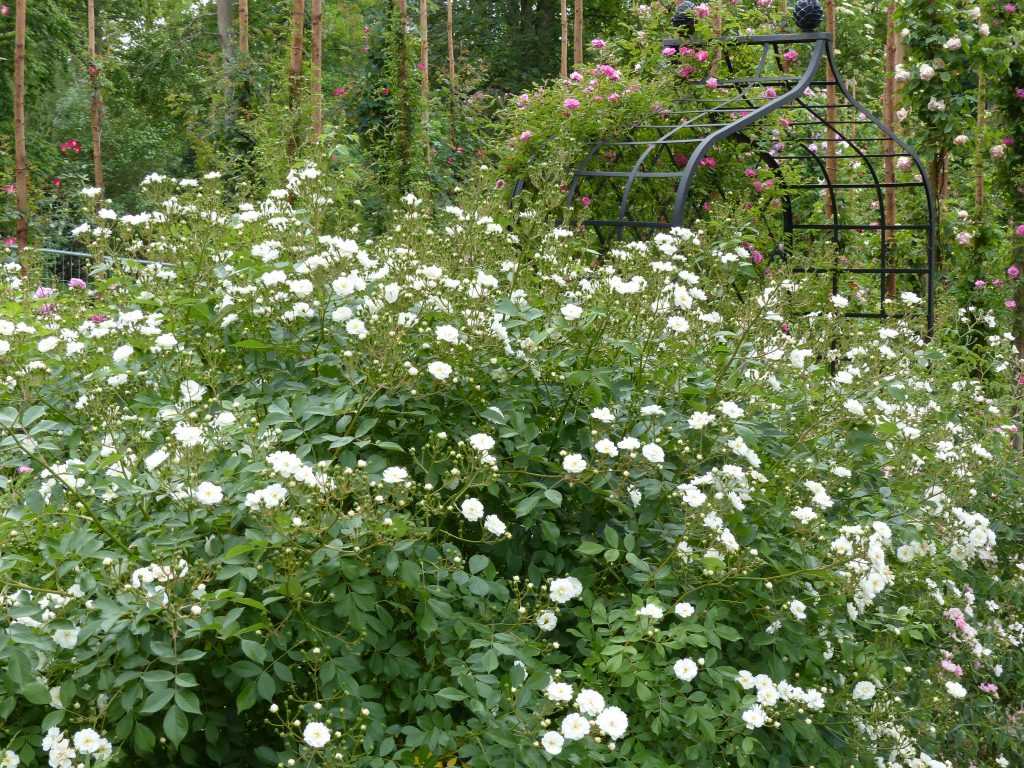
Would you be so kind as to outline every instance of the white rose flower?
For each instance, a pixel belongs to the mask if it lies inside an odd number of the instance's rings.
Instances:
[[[641,452],[645,459],[654,464],[660,464],[664,462],[665,456],[664,450],[657,443],[648,443],[642,447]]]
[[[484,522],[485,529],[496,536],[501,536],[505,534],[507,530],[506,525],[497,516],[492,514],[487,516]]]
[[[603,696],[595,690],[591,689],[582,689],[576,697],[575,703],[580,712],[586,716],[595,717],[601,713],[605,708],[605,701]]]
[[[548,731],[543,736],[541,740],[542,746],[547,753],[551,755],[557,755],[561,753],[564,745],[564,737],[556,731]]]
[[[609,706],[597,718],[596,723],[601,732],[610,739],[617,740],[624,735],[628,726],[628,719],[626,714],[623,710],[616,706]]]
[[[544,691],[545,696],[551,701],[558,703],[567,703],[571,701],[573,697],[573,690],[570,684],[563,682],[558,682],[553,680],[549,682]]]
[[[876,687],[871,681],[859,681],[853,688],[852,693],[852,697],[854,700],[865,701],[872,699],[876,693]]]
[[[113,353],[112,358],[115,363],[120,364],[128,360],[132,356],[134,349],[131,345],[125,344],[116,348]]]
[[[480,520],[484,517],[485,511],[483,504],[477,499],[473,497],[469,497],[464,500],[459,508],[461,513],[469,522],[476,522]]]
[[[563,460],[562,465],[564,470],[570,474],[578,474],[584,471],[587,467],[587,463],[580,454],[568,454]]]
[[[591,725],[587,719],[578,713],[571,713],[564,718],[561,727],[561,733],[567,740],[576,741],[582,739],[589,734]]]
[[[580,581],[573,577],[564,577],[553,580],[549,586],[549,594],[553,602],[563,604],[579,596],[582,592],[582,585]]]
[[[223,492],[221,487],[211,482],[203,481],[196,489],[194,493],[194,497],[197,502],[204,505],[211,506],[220,503],[224,497]]]
[[[678,679],[684,682],[691,682],[698,675],[699,668],[696,662],[689,658],[685,658],[676,661],[673,667],[673,672]]]
[[[567,321],[574,321],[580,318],[583,314],[583,310],[580,306],[573,304],[567,304],[560,309],[561,313]]]
[[[494,448],[495,444],[494,438],[489,435],[482,433],[478,433],[471,435],[468,440],[471,446],[478,451],[483,452],[487,452]]]
[[[443,381],[448,379],[452,373],[453,369],[449,364],[441,361],[432,361],[427,367],[428,371],[435,379]]]
[[[459,342],[459,333],[458,329],[451,325],[446,325],[437,326],[435,333],[437,339],[448,343],[455,344]]]
[[[396,484],[404,482],[408,479],[408,473],[406,469],[402,467],[392,466],[384,470],[382,474],[382,482],[389,484]]]
[[[73,649],[77,644],[79,636],[79,631],[77,628],[65,629],[56,629],[52,636],[55,643],[62,648],[68,650]]]
[[[542,631],[547,632],[554,630],[557,625],[557,618],[554,612],[550,611],[544,611],[540,614],[539,614],[536,620],[537,625]]]
[[[674,610],[675,614],[681,618],[688,618],[694,615],[695,609],[689,602],[685,602],[675,604]]]
[[[315,749],[319,749],[325,746],[331,740],[331,731],[322,722],[312,721],[305,726],[303,733],[303,738],[307,745]]]

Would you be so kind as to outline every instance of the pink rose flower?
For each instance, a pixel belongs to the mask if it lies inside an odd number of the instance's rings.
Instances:
[[[572,111],[578,109],[580,106],[580,100],[571,97],[566,99],[563,103],[563,107],[567,110]]]

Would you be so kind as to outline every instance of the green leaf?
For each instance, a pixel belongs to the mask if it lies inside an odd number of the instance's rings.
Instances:
[[[239,713],[244,712],[253,707],[257,700],[257,694],[256,687],[251,681],[244,684],[236,698],[236,708]]]
[[[591,541],[584,541],[579,546],[577,550],[580,554],[592,556],[597,555],[604,551],[604,546],[599,543]]]
[[[188,719],[186,714],[176,706],[172,706],[165,715],[163,721],[163,730],[166,737],[177,747],[184,738],[188,731]]]
[[[158,684],[168,682],[173,679],[174,673],[169,670],[151,670],[141,674],[143,682],[152,689],[159,687]]]
[[[139,710],[143,714],[150,714],[155,713],[163,709],[170,702],[173,697],[174,693],[173,689],[167,688],[162,688],[152,692],[147,698]]]
[[[469,569],[472,574],[478,574],[486,568],[490,562],[486,555],[477,554],[471,557],[469,561]]]
[[[256,663],[261,664],[265,662],[267,655],[266,650],[263,645],[255,641],[246,639],[241,639],[241,648],[244,654],[250,659]]]
[[[174,700],[176,705],[185,712],[193,714],[201,714],[202,712],[199,698],[196,694],[190,691],[182,689],[176,689],[174,696]]]
[[[31,703],[38,705],[46,705],[50,703],[50,697],[48,688],[43,684],[38,682],[34,682],[21,687],[21,695]]]
[[[136,750],[141,753],[147,753],[152,751],[155,745],[156,741],[155,735],[149,727],[140,722],[136,722],[134,727],[132,736],[134,745]]]
[[[451,701],[462,701],[468,698],[467,694],[453,687],[445,687],[437,692],[437,697],[444,700]]]
[[[258,693],[261,698],[268,702],[272,701],[277,689],[277,684],[273,677],[267,673],[263,673],[257,680],[256,688]]]

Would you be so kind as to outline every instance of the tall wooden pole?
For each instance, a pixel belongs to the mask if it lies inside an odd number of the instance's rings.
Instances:
[[[25,123],[25,52],[27,4],[26,0],[16,0],[15,5],[14,93],[15,168],[16,202],[19,216],[16,226],[17,243],[21,247],[27,246],[28,236],[29,196],[28,192],[29,178]]]
[[[563,80],[568,79],[568,15],[567,0],[561,0],[561,64],[560,75]]]
[[[96,17],[95,0],[88,0],[87,7],[87,20],[89,64],[88,71],[91,88],[91,124],[94,179],[94,186],[104,189],[104,180],[102,158],[102,120],[103,104],[99,78],[100,74],[100,67],[97,50]]]
[[[573,20],[574,30],[574,65],[578,67],[582,66],[584,57],[583,36],[583,0],[575,0]]]
[[[323,124],[322,60],[322,0],[311,0],[311,34],[312,38],[311,47],[311,93],[313,110],[312,123],[312,138],[314,142],[318,140],[322,132]]]
[[[887,9],[887,32],[885,52],[885,74],[883,98],[884,120],[887,125],[895,126],[898,107],[898,86],[895,76],[897,67],[902,63],[902,49],[901,38],[896,29],[896,0],[890,0]],[[885,196],[886,222],[891,225],[897,223],[896,166],[895,157],[887,156],[884,160],[884,180],[886,184]],[[897,286],[897,275],[894,273],[885,275],[885,292],[887,297],[895,297]],[[885,155],[893,155],[897,148],[895,143],[891,139],[884,141]],[[890,229],[881,234],[891,244],[895,239],[895,230]]]
[[[837,183],[836,134],[832,127],[837,119],[836,98],[836,86],[831,84],[826,86],[827,100],[826,117],[830,126],[827,132],[827,146],[826,171],[829,183],[833,184]],[[826,30],[832,37],[833,53],[836,45],[836,29],[835,0],[826,0],[825,5]],[[826,215],[830,218],[837,213],[832,210],[831,197],[825,197]],[[825,75],[830,84],[835,78],[837,73],[830,71]]]
[[[249,52],[249,13],[248,0],[238,0],[239,47],[239,52],[244,56],[248,56]]]
[[[454,40],[453,5],[454,0],[447,0],[447,34],[450,113],[449,128],[450,140],[453,148],[455,148],[456,142],[457,91]]]
[[[421,119],[424,144],[425,160],[429,168],[431,158],[430,125],[429,52],[428,0],[419,0],[419,9],[420,57],[419,67],[421,71]]]
[[[412,135],[412,112],[408,78],[408,9],[407,0],[396,0],[398,13],[398,43],[397,47],[398,65],[397,78],[399,105],[398,152],[399,156],[398,175],[398,193],[402,192],[406,186],[410,164]]]
[[[287,151],[289,158],[293,157],[298,147],[298,110],[302,82],[305,10],[305,0],[293,0],[291,12],[291,32],[289,74],[289,107],[292,117],[292,124],[287,146]]]

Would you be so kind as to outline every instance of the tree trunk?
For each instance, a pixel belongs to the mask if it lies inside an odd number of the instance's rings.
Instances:
[[[884,112],[884,122],[891,127],[896,125],[896,113],[898,109],[898,88],[895,76],[897,66],[902,63],[902,50],[901,39],[895,25],[896,7],[895,0],[890,0],[887,10],[887,32],[885,52],[885,74],[883,100]],[[897,224],[897,198],[895,185],[896,177],[895,157],[885,157],[884,162],[884,180],[887,185],[885,192],[885,206],[886,220],[888,224]],[[885,295],[891,298],[896,296],[897,284],[897,275],[894,273],[885,275]],[[897,150],[895,143],[891,140],[886,140],[884,152],[888,155],[894,154]],[[887,230],[882,234],[890,245],[895,242],[895,230]]]
[[[560,75],[563,80],[568,78],[568,17],[567,0],[561,0],[561,62]]]
[[[16,227],[16,236],[18,245],[23,248],[27,246],[28,236],[29,196],[28,192],[29,176],[26,141],[25,118],[25,54],[26,32],[27,0],[16,0],[15,5],[14,93],[15,168],[16,203],[19,216]]]
[[[87,7],[88,48],[89,60],[88,72],[91,88],[91,124],[94,179],[94,186],[101,189],[105,186],[104,182],[102,158],[102,122],[103,104],[99,78],[100,74],[100,68],[97,51],[96,16],[95,0],[88,0]]]
[[[428,0],[419,0],[420,59],[421,81],[421,120],[424,144],[424,154],[428,169],[431,159],[430,126],[429,53]]]
[[[583,41],[583,0],[575,0],[573,21],[574,23],[574,66],[581,67],[583,63],[584,52]]]
[[[321,135],[323,126],[322,58],[322,0],[311,0],[312,17],[311,24],[312,41],[311,46],[311,93],[313,110],[312,123],[312,137],[314,142],[318,141]]]
[[[454,41],[453,4],[454,0],[447,0],[447,34],[448,56],[449,92],[450,106],[450,121],[449,130],[452,147],[455,150],[456,140],[457,98],[457,90]]]
[[[248,0],[238,0],[239,47],[239,51],[242,56],[248,56],[249,52],[249,15]]]
[[[302,81],[305,10],[305,0],[292,0],[291,19],[291,32],[289,74],[289,107],[292,118],[292,123],[287,149],[288,158],[292,158],[297,150],[299,133],[298,124],[298,111]]]
[[[217,18],[218,34],[222,57],[222,74],[224,121],[225,134],[230,134],[234,123],[235,116],[234,93],[235,62],[233,18],[232,0],[217,0]]]

